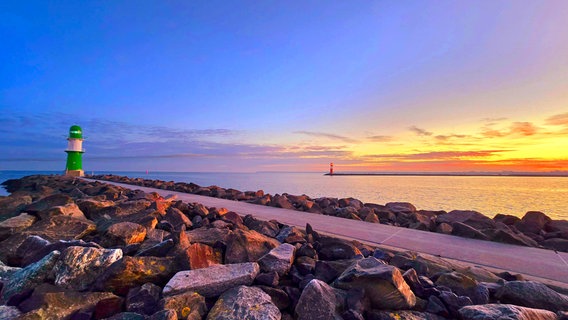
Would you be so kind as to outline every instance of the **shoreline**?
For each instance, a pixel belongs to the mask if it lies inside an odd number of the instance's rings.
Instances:
[[[541,174],[537,173],[509,173],[511,174],[503,173],[494,173],[496,174],[488,173],[424,173],[335,173],[331,174],[329,173],[325,173],[324,176],[440,176],[463,177],[551,177],[568,178],[568,174],[555,174],[545,173]]]
[[[86,176],[90,178],[182,192],[246,202],[261,205],[334,216],[343,218],[390,225],[400,227],[452,235],[469,238],[568,252],[568,220],[553,220],[544,213],[537,211],[529,211],[521,218],[512,215],[498,214],[491,218],[476,211],[468,210],[460,210],[444,211],[420,210],[410,203],[404,202],[391,202],[384,205],[372,203],[364,203],[354,198],[334,198],[324,197],[314,198],[304,195],[298,196],[285,193],[272,195],[265,194],[263,190],[253,191],[242,191],[234,189],[227,189],[217,186],[202,187],[194,183],[154,180],[112,175]]]

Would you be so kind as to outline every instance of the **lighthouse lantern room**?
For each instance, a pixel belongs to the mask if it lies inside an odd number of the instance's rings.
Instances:
[[[65,175],[74,176],[84,176],[84,172],[82,168],[82,154],[85,152],[82,148],[83,136],[81,127],[74,125],[70,127],[68,141],[68,146],[65,151],[67,154],[67,160],[66,164]]]

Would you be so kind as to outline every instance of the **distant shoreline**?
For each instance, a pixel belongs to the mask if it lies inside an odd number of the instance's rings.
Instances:
[[[568,173],[557,174],[545,173],[540,174],[538,173],[335,173],[331,174],[329,173],[325,173],[324,176],[452,176],[463,177],[461,176],[470,177],[534,177],[568,177]]]

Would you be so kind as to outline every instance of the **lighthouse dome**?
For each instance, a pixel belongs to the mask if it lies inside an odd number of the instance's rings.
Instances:
[[[80,126],[76,125],[74,125],[70,127],[69,134],[69,138],[83,139],[82,133],[82,130]]]

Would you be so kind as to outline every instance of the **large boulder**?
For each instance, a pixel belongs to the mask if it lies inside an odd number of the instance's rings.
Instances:
[[[373,257],[369,257],[355,262],[340,275],[334,283],[334,287],[345,289],[356,289],[360,288],[365,290],[366,297],[370,300],[372,307],[379,309],[412,309],[416,303],[416,297],[404,279],[399,269]]]
[[[193,243],[186,248],[181,250],[182,251],[174,250],[174,253],[179,262],[182,267],[193,270],[195,269],[206,268],[210,266],[215,265],[222,264],[223,258],[222,250],[209,246],[205,244],[197,243]]]
[[[4,240],[13,234],[21,231],[31,226],[37,219],[35,216],[29,215],[26,213],[22,213],[22,214],[5,220],[0,223],[0,241]]]
[[[211,246],[215,246],[216,242],[217,243],[227,244],[227,239],[232,235],[232,231],[218,229],[216,228],[209,228],[203,227],[184,232],[191,243],[200,243],[205,244]]]
[[[255,219],[252,215],[248,215],[243,219],[243,223],[250,229],[258,232],[266,236],[274,238],[277,236],[280,231],[280,229],[277,222],[273,221],[267,221]]]
[[[139,287],[131,288],[128,292],[125,303],[126,310],[130,312],[135,312],[140,314],[151,315],[157,310],[159,298],[160,298],[161,288],[151,283],[146,283]]]
[[[55,206],[39,212],[37,214],[41,219],[45,219],[52,216],[61,215],[69,216],[81,219],[86,219],[84,214],[76,204],[74,202],[63,205]]]
[[[23,231],[22,234],[29,235],[37,235],[49,241],[80,239],[96,231],[96,225],[91,221],[84,219],[75,218],[70,216],[56,215],[39,221]]]
[[[546,310],[529,308],[508,304],[488,304],[484,305],[478,305],[466,306],[458,310],[462,320],[474,320],[497,319],[508,319],[531,320],[556,320],[557,318],[556,313]]]
[[[342,320],[341,313],[341,306],[342,304],[334,289],[326,283],[317,279],[313,279],[305,287],[295,308],[295,313],[298,320]]]
[[[1,291],[0,302],[6,303],[12,298],[19,295],[25,295],[26,292],[30,292],[38,285],[44,282],[44,280],[48,277],[60,255],[60,251],[54,251],[49,254],[39,261],[15,272],[10,276],[8,280],[4,282],[4,285]]]
[[[268,252],[280,245],[280,242],[275,239],[265,236],[255,231],[247,231],[238,229],[229,235],[227,242],[227,246],[225,254],[225,263],[230,264],[248,262],[255,262]]]
[[[272,301],[270,296],[259,288],[241,285],[230,289],[223,293],[217,301],[207,316],[207,320],[231,320],[250,319],[281,320],[281,312]]]
[[[111,291],[120,295],[126,295],[131,288],[136,287],[149,282],[162,286],[173,276],[176,271],[176,266],[175,259],[171,257],[166,257],[162,258],[156,257],[136,257],[124,256],[123,258],[114,263],[101,274],[96,281],[94,285],[95,289],[100,290]]]
[[[82,291],[88,289],[103,272],[111,265],[118,260],[122,258],[122,250],[118,249],[101,249],[90,247],[71,246],[64,251],[54,268],[55,278],[54,283],[58,286],[72,290]]]
[[[38,236],[29,236],[24,241],[17,249],[17,256],[21,258],[21,265],[26,266],[37,261],[38,261],[51,252],[56,250],[62,252],[68,248],[73,246],[88,247],[103,249],[101,246],[93,242],[86,242],[82,240],[60,240],[53,242],[51,242]]]
[[[541,243],[545,248],[549,248],[550,249],[564,252],[568,252],[568,239],[558,238],[551,238],[545,240]]]
[[[406,202],[390,202],[385,205],[386,209],[396,214],[401,213],[411,213],[416,212],[416,207],[410,203]]]
[[[124,246],[136,243],[140,243],[145,239],[146,235],[146,228],[136,223],[130,222],[119,222],[109,227],[104,237],[103,242],[106,247],[120,246]]]
[[[3,221],[12,217],[19,215],[26,206],[32,203],[32,198],[30,195],[21,193],[19,194],[14,194],[14,193],[9,196],[5,197],[0,197],[0,208],[2,208],[2,211],[0,211],[0,221]]]
[[[259,259],[258,262],[262,272],[277,272],[280,277],[288,273],[291,267],[294,260],[295,247],[292,244],[284,243],[270,251]]]
[[[205,298],[199,294],[195,292],[188,291],[177,295],[169,296],[165,296],[159,303],[161,309],[177,311],[176,312],[178,319],[202,319],[205,315],[207,311],[207,307],[205,302]]]
[[[230,288],[241,285],[251,285],[258,274],[260,269],[256,262],[221,265],[217,265],[205,268],[195,270],[181,271],[175,274],[164,287],[163,292],[164,296],[176,295],[188,291],[194,291],[202,295],[207,298],[218,296],[225,291]]]
[[[42,198],[30,204],[24,208],[24,211],[29,213],[36,214],[42,211],[44,211],[57,206],[64,206],[68,204],[74,203],[74,200],[68,195],[60,193],[50,195]]]
[[[166,214],[164,218],[167,221],[171,223],[175,230],[181,230],[181,227],[184,226],[188,229],[192,227],[192,223],[190,219],[180,210],[174,207],[170,207],[169,209],[168,207]]]
[[[528,211],[519,222],[515,223],[515,227],[520,231],[524,233],[533,234],[539,234],[552,219],[547,216],[542,212],[534,211]]]
[[[93,312],[98,303],[106,299],[119,298],[109,292],[89,292],[61,291],[48,285],[44,284],[35,289],[31,297],[22,302],[18,307],[25,313],[21,319],[44,319],[49,320],[66,319],[70,319],[72,315],[83,310]]]
[[[544,284],[532,281],[511,281],[506,283],[496,292],[495,297],[504,303],[508,303],[537,309],[544,309],[556,312],[560,310],[568,310],[568,296],[559,293],[551,289]]]
[[[352,241],[345,240],[331,237],[322,236],[317,242],[316,248],[317,250],[319,259],[324,260],[331,260],[352,259],[358,256],[362,257],[362,253]]]
[[[470,226],[478,230],[487,228],[491,229],[495,228],[495,221],[484,215],[476,211],[466,210],[454,210],[447,213],[438,215],[436,220],[438,224],[441,223],[447,223],[451,225],[456,222],[459,222]]]
[[[452,225],[452,235],[469,238],[483,240],[487,240],[491,239],[487,235],[483,233],[471,226],[467,224],[459,222],[454,222]]]
[[[461,273],[457,272],[450,272],[441,274],[435,282],[436,286],[444,286],[449,288],[459,296],[466,296],[470,298],[474,304],[484,304],[488,303],[489,297],[489,293],[486,287],[482,286],[473,278]]]

